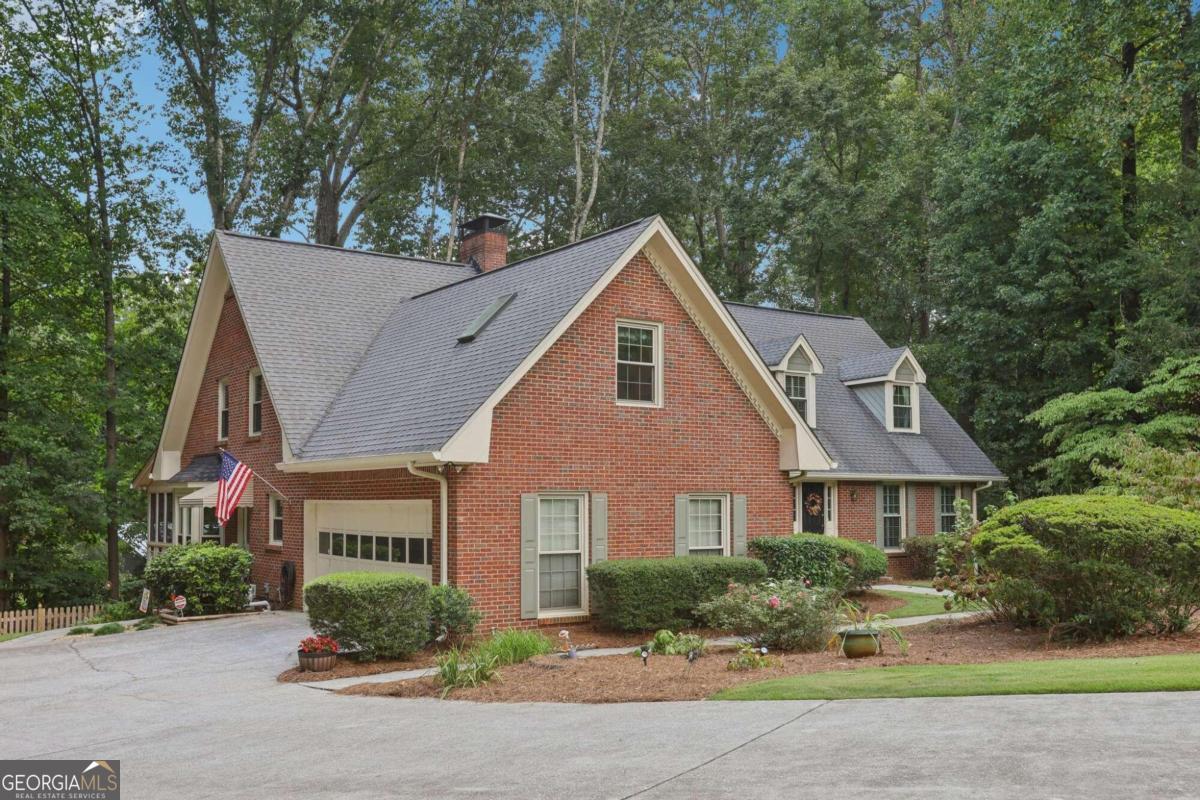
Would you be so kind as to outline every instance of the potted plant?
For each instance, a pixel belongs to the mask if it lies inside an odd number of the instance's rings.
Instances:
[[[310,636],[301,641],[298,651],[299,666],[302,671],[322,672],[332,670],[336,663],[339,648],[336,642],[332,638],[325,636]]]
[[[854,659],[874,656],[882,651],[882,634],[890,637],[897,643],[902,656],[907,654],[908,644],[902,633],[890,622],[890,618],[883,614],[874,614],[848,601],[843,601],[839,622],[845,627],[836,636],[840,638],[842,652],[848,658]]]

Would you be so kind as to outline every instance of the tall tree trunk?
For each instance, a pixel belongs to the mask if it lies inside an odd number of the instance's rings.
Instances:
[[[13,462],[7,439],[10,406],[8,365],[9,361],[9,347],[13,314],[11,286],[12,282],[9,235],[10,231],[8,212],[0,210],[0,469],[5,469]],[[12,548],[10,531],[11,521],[9,499],[6,492],[0,490],[0,611],[7,610],[11,607],[10,593],[7,587],[9,576],[7,564]]]

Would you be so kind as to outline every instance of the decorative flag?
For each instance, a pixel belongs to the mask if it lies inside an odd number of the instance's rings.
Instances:
[[[222,451],[216,505],[216,514],[219,525],[224,526],[233,515],[243,493],[249,481],[253,474],[250,468],[226,451]]]

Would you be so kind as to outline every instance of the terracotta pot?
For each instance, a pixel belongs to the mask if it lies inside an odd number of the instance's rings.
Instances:
[[[337,660],[337,653],[321,652],[306,653],[302,651],[298,651],[299,666],[302,671],[319,672],[329,671],[333,669]]]
[[[841,633],[843,653],[846,657],[852,659],[874,656],[880,651],[879,632],[867,630],[852,630]]]

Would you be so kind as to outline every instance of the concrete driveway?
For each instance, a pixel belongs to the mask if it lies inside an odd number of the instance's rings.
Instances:
[[[295,643],[308,629],[298,613],[272,613],[253,617],[68,641],[50,635],[0,644],[0,758],[120,758],[126,798],[371,798],[380,797],[579,798],[814,797],[1131,798],[1200,796],[1200,693],[816,702],[631,704],[600,706],[538,704],[504,705],[350,697],[273,681],[294,659]]]

